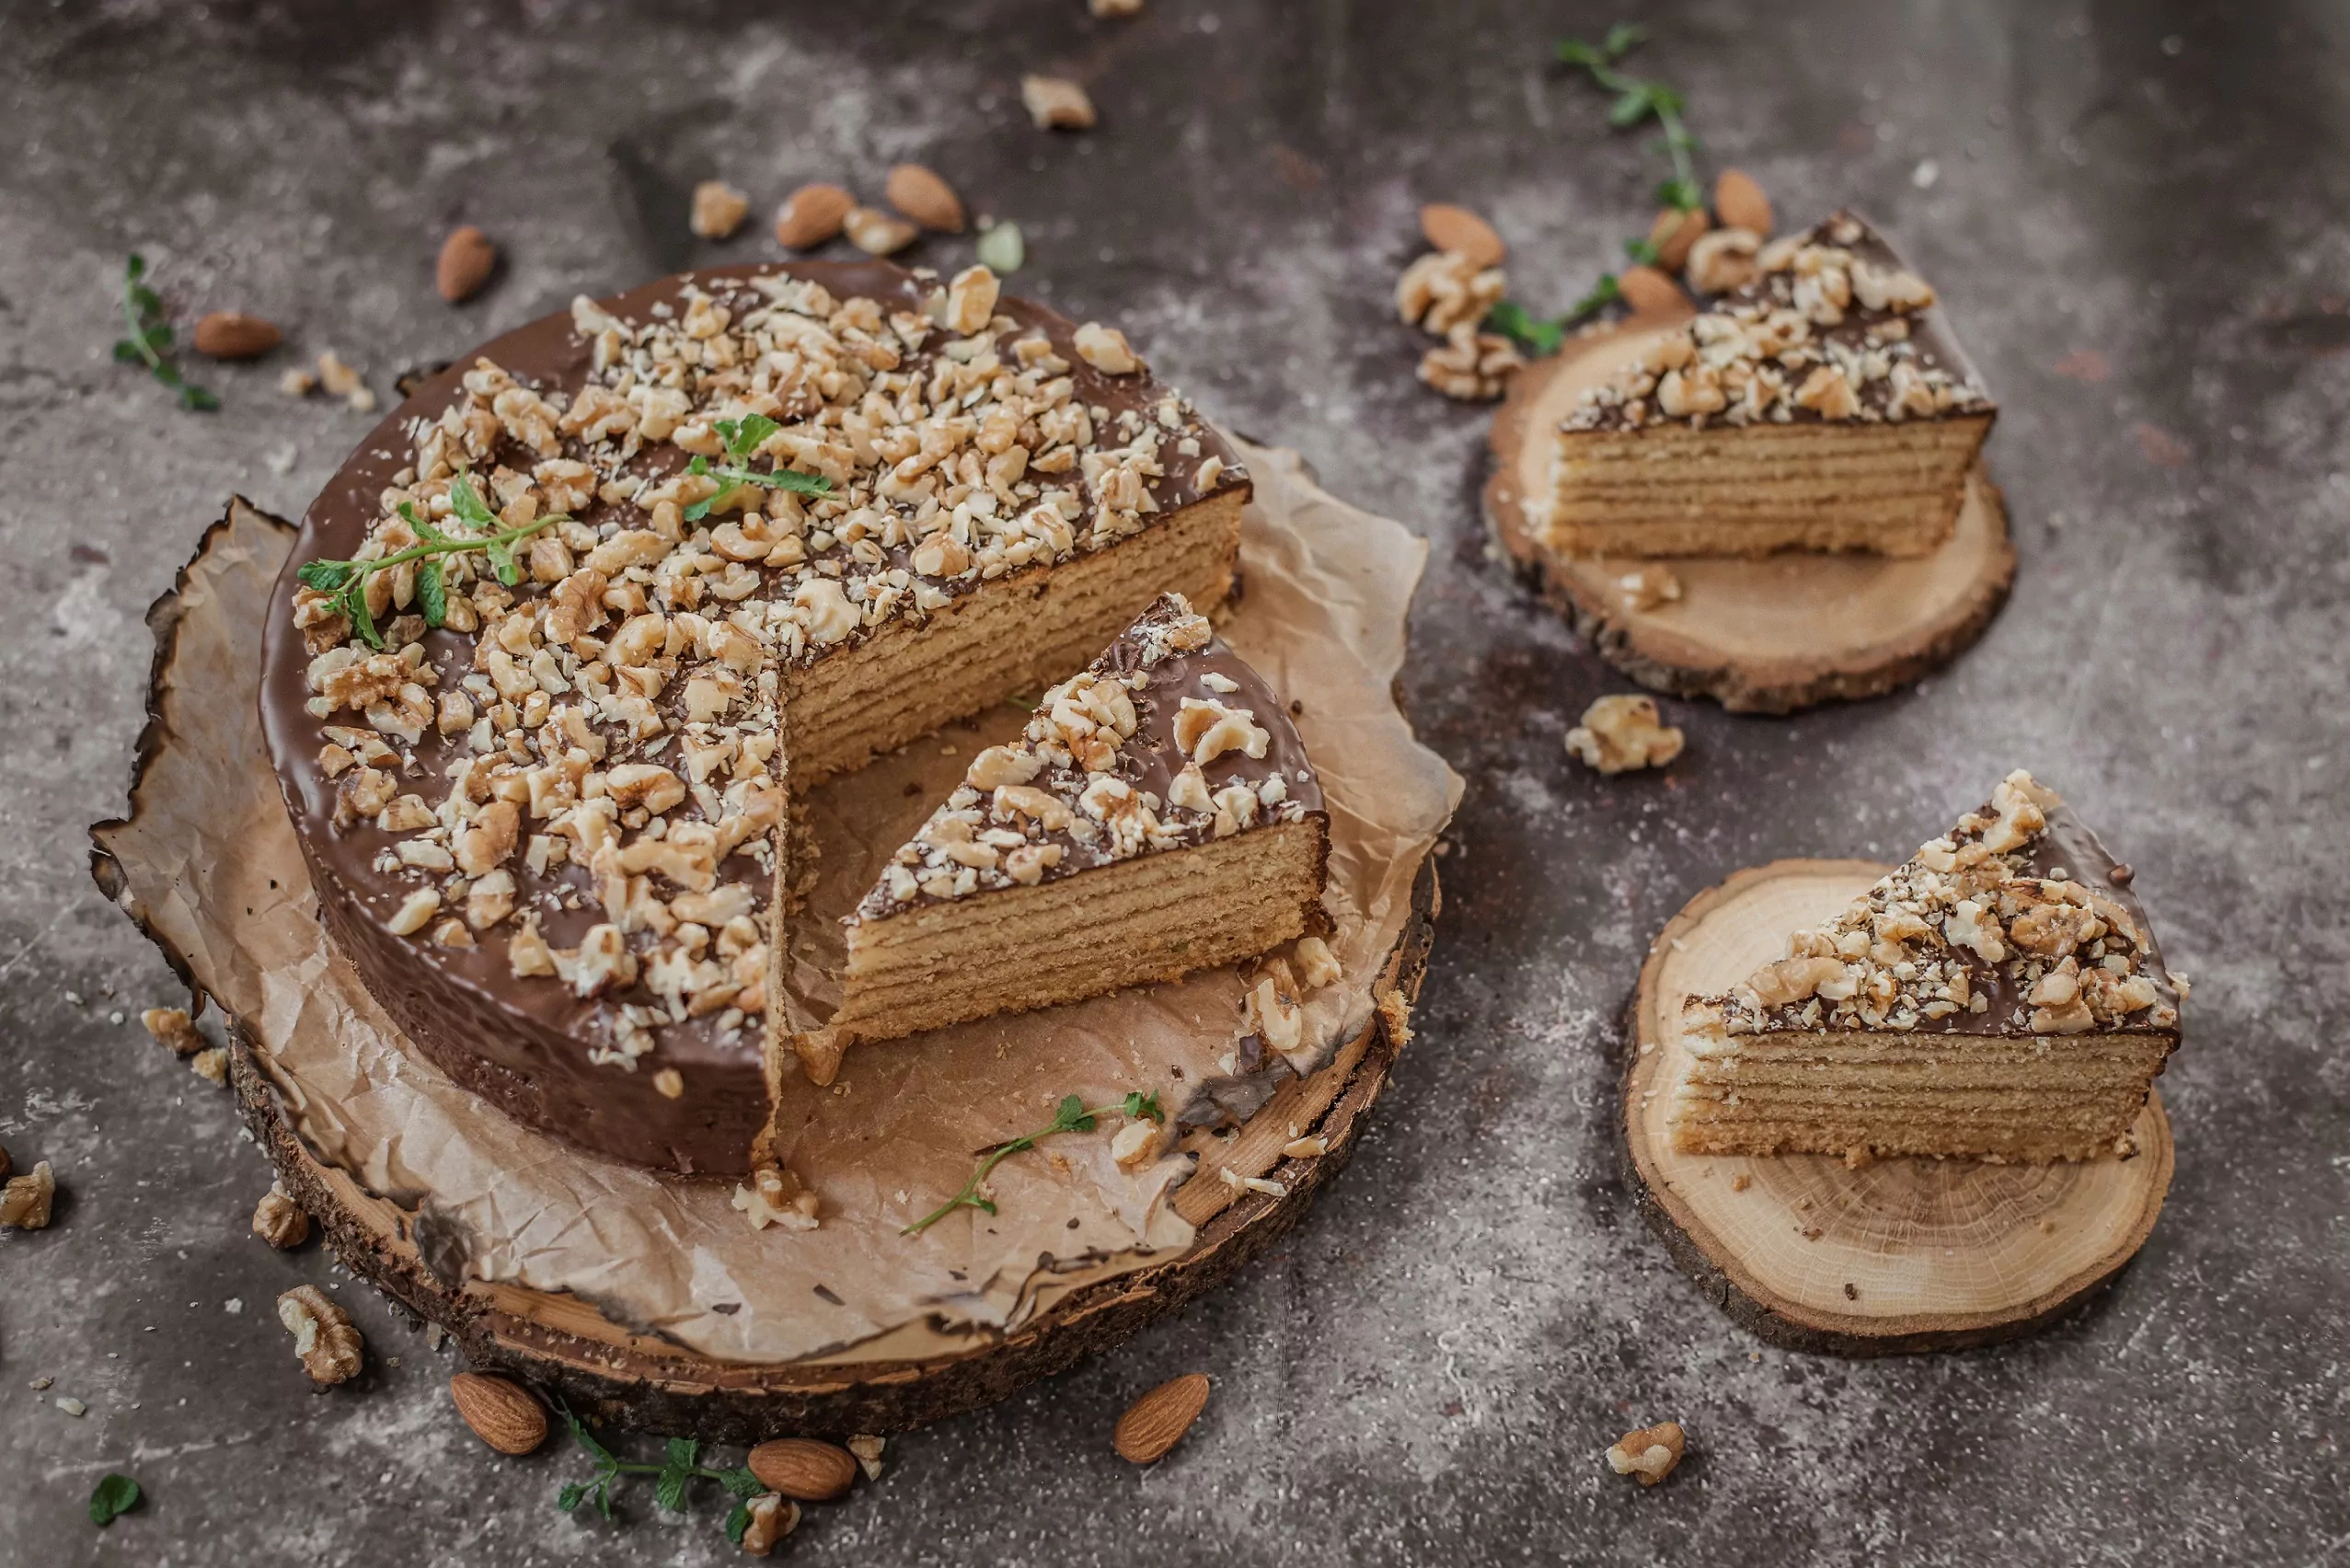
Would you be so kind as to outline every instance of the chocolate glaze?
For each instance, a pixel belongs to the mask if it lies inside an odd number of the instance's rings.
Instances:
[[[411,421],[435,418],[464,396],[460,378],[481,357],[544,393],[576,393],[590,375],[590,351],[565,311],[490,340],[429,378],[364,439],[311,505],[272,598],[265,635],[259,717],[329,937],[405,1033],[443,1072],[511,1115],[598,1154],[687,1174],[741,1174],[768,1108],[758,1021],[721,1030],[717,1015],[662,1027],[635,1071],[590,1063],[589,1049],[610,1041],[615,998],[580,999],[552,978],[514,979],[506,955],[511,921],[480,934],[477,948],[445,948],[391,934],[386,923],[418,882],[374,863],[399,838],[367,823],[334,826],[335,785],[317,767],[324,725],[305,711],[307,651],[291,617],[297,565],[315,559],[350,559],[380,516],[380,494],[412,459]],[[874,297],[891,310],[918,310],[938,282],[881,261],[755,265],[685,272],[598,303],[623,320],[640,321],[693,285],[723,298],[758,274],[782,274],[815,282],[837,297]],[[1072,322],[1030,303],[1004,298],[996,308],[1015,323],[1011,337],[1040,329],[1070,364],[1077,399],[1117,414],[1131,408],[1146,415],[1168,390],[1146,375],[1105,376],[1076,354]],[[547,941],[567,948],[603,916],[584,869],[568,865],[534,876],[518,857],[510,861],[521,908],[537,907]],[[1211,455],[1227,466],[1213,491],[1246,485],[1234,451],[1204,427],[1194,456],[1162,446],[1163,478],[1150,487],[1164,517],[1203,497],[1196,470]],[[455,747],[428,728],[399,786],[434,801]],[[473,638],[447,630],[427,633],[424,645],[447,683],[471,668]],[[652,474],[682,466],[683,455],[668,445],[650,446],[629,469]],[[767,889],[758,868],[740,854],[722,868],[721,880],[749,882],[764,905]],[[678,1069],[685,1092],[671,1100],[652,1085],[662,1067]],[[547,895],[575,895],[581,908],[548,909]],[[605,514],[600,503],[581,515],[593,525]],[[938,332],[908,365],[950,335]]]
[[[1255,789],[1279,772],[1298,816],[1328,816],[1319,781],[1284,703],[1258,673],[1217,637],[1197,651],[1170,651],[1145,664],[1146,632],[1187,617],[1189,608],[1169,594],[1162,598],[1089,666],[1097,673],[1122,675],[1146,669],[1150,684],[1132,696],[1137,729],[1118,749],[1116,774],[1137,791],[1156,795],[1162,804],[1156,813],[1164,826],[1181,829],[1187,847],[1214,838],[1214,816],[1168,811],[1164,805],[1174,780],[1190,760],[1174,737],[1182,698],[1212,699],[1250,713],[1269,737],[1263,759],[1227,752],[1204,767],[1211,792],[1237,780]],[[1062,860],[1043,872],[1043,881],[1054,881],[1117,862],[1100,844],[1085,845],[1066,831],[1030,830],[1030,841],[1061,846]],[[877,884],[848,920],[880,919],[933,904],[961,902],[917,892],[910,901],[893,903]],[[1082,767],[1049,767],[1031,785],[1072,802],[1089,777]],[[1237,689],[1222,694],[1202,685],[1210,673],[1229,679]],[[1276,814],[1270,810],[1258,817],[1258,825],[1272,825]]]

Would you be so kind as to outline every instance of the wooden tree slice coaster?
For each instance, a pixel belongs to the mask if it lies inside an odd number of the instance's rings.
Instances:
[[[1370,1023],[1310,1078],[1289,1078],[1233,1136],[1194,1134],[1185,1146],[1201,1156],[1196,1172],[1171,1201],[1198,1229],[1192,1248],[1164,1262],[1101,1277],[1077,1274],[1047,1291],[1038,1310],[1009,1333],[970,1332],[967,1349],[938,1355],[939,1332],[919,1335],[925,1354],[894,1354],[890,1339],[820,1361],[765,1364],[718,1360],[609,1320],[590,1300],[461,1277],[462,1246],[446,1257],[429,1194],[376,1195],[312,1156],[294,1131],[265,1065],[232,1018],[232,1078],[243,1106],[285,1190],[317,1222],[341,1262],[422,1318],[452,1333],[476,1369],[501,1371],[559,1396],[594,1424],[745,1444],[788,1433],[840,1435],[904,1430],[988,1404],[1121,1342],[1222,1282],[1285,1232],[1343,1165],[1404,1042],[1431,945],[1438,897],[1433,859],[1420,871],[1406,928],[1373,990],[1380,1003]],[[1283,1148],[1306,1134],[1321,1138],[1323,1152],[1290,1157]],[[1278,1193],[1236,1186],[1223,1176],[1271,1180]]]
[[[1836,1156],[1741,1157],[1676,1153],[1665,1120],[1687,1058],[1676,1023],[1683,997],[1723,989],[1781,954],[1788,932],[1832,917],[1890,869],[1865,861],[1787,859],[1744,870],[1694,898],[1655,939],[1632,1002],[1622,1127],[1644,1205],[1674,1255],[1733,1317],[1768,1340],[1803,1349],[1860,1355],[1960,1348],[2024,1336],[2052,1321],[2106,1285],[2147,1240],[2173,1174],[2172,1136],[2158,1095],[2151,1095],[2131,1133],[2137,1153],[2124,1159],[2045,1166],[1993,1164],[1964,1159],[1894,1159],[1850,1170]]]
[[[1495,467],[1484,491],[1488,521],[1512,560],[1602,656],[1640,684],[1671,695],[1711,698],[1734,711],[1785,713],[1833,699],[1875,696],[1921,677],[1972,644],[2004,602],[2015,571],[2015,556],[1999,492],[1978,464],[1952,539],[1930,558],[1903,559],[1859,554],[1784,553],[1763,558],[1689,557],[1650,562],[1630,557],[1559,557],[1539,547],[1528,527],[1524,502],[1549,490],[1550,448],[1544,437],[1571,410],[1583,389],[1606,380],[1678,323],[1637,319],[1570,340],[1561,353],[1518,371],[1491,433]],[[1625,593],[1623,578],[1650,564],[1663,564],[1681,584],[1681,598],[1641,609]]]

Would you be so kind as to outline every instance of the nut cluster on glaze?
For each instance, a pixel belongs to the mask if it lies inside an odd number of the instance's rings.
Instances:
[[[1987,1015],[1994,1001],[1987,976],[2017,999],[2011,1017],[1983,1021],[2040,1035],[2068,1035],[2099,1030],[2176,1028],[2179,1014],[2155,982],[2150,937],[2121,903],[2068,875],[2029,873],[2025,854],[2041,840],[2059,798],[2019,769],[1998,785],[1987,808],[1960,818],[1953,833],[1930,842],[1830,922],[1790,936],[1786,957],[1756,972],[1724,996],[1688,997],[1681,1018],[1694,1052],[1723,1049],[1733,1036],[1772,1031],[1918,1030],[1962,1013]]]
[[[1180,686],[1154,678],[1171,655],[1204,651],[1214,639],[1211,625],[1181,594],[1165,594],[1103,657],[1046,693],[1020,737],[979,753],[958,788],[894,858],[857,914],[877,917],[920,901],[944,901],[1047,880],[1155,851],[1190,847],[1270,822],[1301,819],[1305,811],[1278,770],[1256,784],[1237,777],[1213,784],[1208,771],[1229,754],[1262,760],[1273,737],[1250,709],[1227,705],[1238,683],[1210,669]],[[1125,761],[1149,742],[1137,711],[1138,698],[1173,709],[1172,742],[1185,755],[1164,797],[1131,783]]]
[[[1941,362],[1915,340],[1914,320],[1936,302],[1933,288],[1902,267],[1880,239],[1857,218],[1840,213],[1813,229],[1761,247],[1751,282],[1699,314],[1607,384],[1587,389],[1561,426],[1566,431],[1624,429],[1674,420],[1692,425],[1797,421],[1887,423],[1989,409],[1989,399],[1970,375]]]
[[[414,563],[368,579],[369,608],[387,648],[360,645],[328,594],[303,587],[293,603],[310,655],[308,711],[324,725],[318,767],[336,783],[338,826],[366,821],[401,837],[377,868],[414,885],[389,925],[397,934],[462,948],[505,922],[513,973],[618,999],[610,1043],[591,1058],[633,1066],[662,1025],[715,1013],[728,1030],[764,1011],[773,831],[784,818],[780,676],[899,618],[922,618],[983,582],[1107,546],[1145,529],[1158,511],[1163,453],[1198,459],[1205,432],[1189,405],[1171,392],[1143,409],[1088,405],[1046,331],[997,312],[998,280],[980,266],[893,305],[779,273],[694,286],[628,321],[583,297],[571,309],[593,369],[577,393],[527,386],[485,358],[465,374],[458,400],[405,430],[412,458],[384,491],[360,560],[418,543],[403,505],[459,537],[451,486],[465,477],[509,529],[561,514],[528,541],[521,584],[506,588],[476,553],[444,555],[445,628],[473,639],[472,669],[446,679],[429,656]],[[756,414],[778,422],[749,466],[823,477],[829,492],[807,495],[690,472],[689,458],[731,462],[718,422]],[[604,917],[568,950],[543,939],[535,901],[581,903],[543,879],[568,862],[592,875]],[[1089,322],[1074,333],[1073,350],[1105,376],[1146,368],[1118,331]],[[416,745],[430,728],[455,748],[439,800],[409,788]],[[1209,455],[1191,478],[1199,494],[1242,476]],[[518,856],[544,888],[525,895],[512,867]]]

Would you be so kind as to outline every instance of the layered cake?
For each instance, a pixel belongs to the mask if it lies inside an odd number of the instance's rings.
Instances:
[[[2128,1152],[2128,1134],[2179,1036],[2182,986],[2167,971],[2127,872],[2054,791],[2017,770],[1998,785],[1989,802],[1918,851],[1831,922],[1791,935],[1784,956],[1722,995],[1687,997],[1679,1021],[1690,1061],[1669,1115],[1676,1148],[1690,1153],[1968,1156],[2007,1161],[2077,1160]]]
[[[1861,219],[1841,212],[1814,228],[1763,247],[1751,282],[1714,300],[1606,384],[1589,389],[1555,432],[1549,491],[1530,506],[1540,542],[1558,555],[1760,555],[1788,549],[1927,555],[1952,536],[1969,474],[1996,411],[1935,308],[1935,294]]]
[[[842,1049],[858,1041],[886,1039],[990,1014],[1043,1007],[1246,959],[1319,928],[1329,826],[1318,782],[1283,701],[1180,595],[1168,594],[1084,669],[1045,693],[1018,739],[980,752],[959,787],[900,850],[849,918],[843,1002],[827,1027],[794,1042],[809,1077],[829,1082]]]
[[[964,715],[1063,681],[1169,591],[1208,611],[1230,591],[1247,479],[1231,449],[1110,329],[1004,298],[984,267],[946,282],[870,262],[747,267],[687,273],[520,329],[432,379],[370,436],[308,511],[266,629],[263,726],[329,934],[409,1037],[455,1079],[521,1119],[615,1158],[688,1172],[740,1173],[768,1113],[770,951],[793,793]]]

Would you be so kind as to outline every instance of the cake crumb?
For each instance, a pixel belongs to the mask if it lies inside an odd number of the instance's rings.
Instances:
[[[1021,78],[1021,99],[1038,129],[1090,129],[1099,121],[1095,107],[1084,87],[1073,80],[1039,75],[1026,75]]]
[[[1742,1172],[1733,1176],[1730,1185],[1734,1193],[1742,1193],[1749,1189],[1752,1183],[1752,1176]]]

